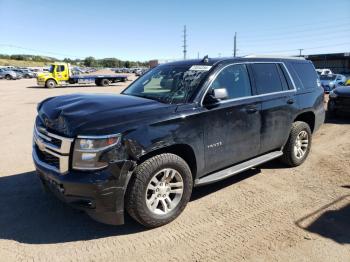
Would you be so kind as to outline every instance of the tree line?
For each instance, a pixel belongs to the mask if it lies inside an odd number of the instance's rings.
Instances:
[[[84,59],[76,59],[64,58],[63,60],[57,59],[53,57],[41,56],[34,55],[18,54],[10,55],[0,54],[0,59],[9,59],[26,61],[45,62],[49,63],[50,62],[65,62],[70,63],[74,65],[77,65],[89,67],[102,67],[119,68],[142,67],[148,67],[149,63],[147,62],[120,60],[116,58],[109,58],[97,59],[91,56],[87,57]]]

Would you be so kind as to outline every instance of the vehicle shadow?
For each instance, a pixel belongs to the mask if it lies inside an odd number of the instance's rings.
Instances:
[[[333,240],[340,244],[350,244],[350,206],[349,199],[350,195],[346,195],[322,207],[308,215],[296,221],[295,223],[298,227],[308,231]],[[334,206],[342,202],[348,203],[339,208],[340,209],[335,209]],[[308,221],[313,219],[314,216],[317,218],[309,224]],[[332,209],[330,210],[324,211],[327,209]]]
[[[336,116],[332,116],[332,117],[327,114],[326,113],[325,123],[336,124],[350,124],[350,117],[344,113],[340,113],[339,111]]]
[[[99,223],[94,221],[84,213],[73,209],[60,201],[50,194],[42,191],[41,184],[34,171],[5,177],[0,177],[0,239],[7,239],[30,244],[39,244],[58,243],[85,240],[96,239],[109,236],[131,234],[146,230],[146,229],[129,218],[126,218],[126,223],[122,226],[112,226]]]
[[[50,193],[45,193],[42,189],[41,183],[34,171],[4,177],[0,177],[0,239],[6,239],[29,244],[39,244],[62,243],[75,241],[97,239],[105,237],[139,233],[147,229],[136,222],[126,214],[124,225],[118,226],[107,225],[96,222],[83,212],[75,210],[59,200]],[[260,169],[252,169],[217,183],[206,186],[195,188],[192,196],[191,201],[195,201],[219,190],[248,178],[260,172]]]
[[[231,185],[238,183],[255,175],[261,172],[260,168],[253,168],[246,171],[230,177],[218,182],[203,186],[197,187],[195,187],[192,193],[191,200],[189,201],[195,201],[203,197],[207,196]]]

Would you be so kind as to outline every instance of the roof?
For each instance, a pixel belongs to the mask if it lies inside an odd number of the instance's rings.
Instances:
[[[161,65],[185,66],[196,65],[207,65],[211,66],[222,62],[251,62],[255,61],[260,62],[282,62],[283,60],[308,61],[304,59],[306,58],[300,57],[276,56],[248,56],[244,57],[227,57],[211,58],[209,57],[207,61],[204,61],[204,59],[196,59],[182,60],[166,63]]]

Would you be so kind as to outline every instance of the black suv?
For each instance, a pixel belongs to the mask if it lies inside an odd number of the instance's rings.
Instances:
[[[278,157],[290,166],[297,166],[304,162],[310,150],[312,135],[324,121],[323,90],[317,82],[317,74],[312,63],[303,59],[280,58],[227,58],[211,59],[206,57],[202,60],[188,60],[159,65],[136,80],[119,95],[97,94],[93,95],[77,94],[48,98],[39,104],[34,132],[33,157],[39,177],[45,186],[66,202],[85,211],[93,218],[104,223],[121,225],[124,221],[124,208],[135,220],[148,227],[156,227],[171,222],[182,212],[190,198],[193,187],[218,181]]]

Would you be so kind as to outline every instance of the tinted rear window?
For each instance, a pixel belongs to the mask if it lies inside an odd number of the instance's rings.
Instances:
[[[317,87],[317,74],[312,64],[310,63],[292,63],[293,66],[299,78],[302,83],[304,89],[312,88]]]
[[[280,76],[279,71],[276,64],[272,63],[260,63],[258,64],[252,64],[252,68],[254,76],[255,83],[257,87],[257,90],[258,94],[264,94],[283,91],[283,87]]]

